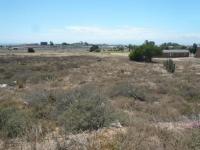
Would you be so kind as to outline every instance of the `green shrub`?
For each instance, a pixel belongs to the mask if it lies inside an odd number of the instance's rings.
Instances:
[[[34,112],[34,116],[39,119],[50,119],[52,118],[51,116],[51,112],[52,114],[55,108],[55,102],[57,99],[55,93],[51,91],[41,90],[39,91],[31,91],[33,92],[29,94],[26,98],[28,102],[31,107],[33,112]]]
[[[122,123],[126,122],[118,116],[119,112],[114,111],[111,106],[107,98],[101,95],[99,89],[94,86],[88,85],[75,90],[73,90],[65,94],[64,97],[57,101],[56,107],[56,111],[54,115],[57,118],[59,118],[58,123],[59,121],[60,125],[64,126],[66,131],[75,132],[83,131],[88,130],[96,130],[103,127],[109,126],[112,122],[116,120],[123,121]]]
[[[194,84],[185,83],[181,83],[180,85],[179,83],[179,94],[183,96],[184,98],[185,99],[192,102],[196,102],[200,100],[200,97],[199,88],[196,84],[194,87]]]
[[[0,133],[4,136],[10,138],[12,138],[21,137],[25,135],[31,127],[31,124],[30,119],[26,112],[19,110],[15,108],[11,107],[12,108],[0,108]]]
[[[150,42],[146,41],[144,44],[136,48],[135,49],[135,50],[131,52],[129,56],[130,60],[139,61],[152,62],[152,59],[153,57],[161,55],[162,53],[161,49],[157,46],[156,46],[154,42]]]
[[[28,48],[28,53],[35,53],[35,50],[32,48]]]
[[[140,49],[135,49],[135,50],[130,52],[129,57],[130,60],[139,61],[144,61],[143,51]]]
[[[92,52],[100,52],[101,51],[98,45],[93,45],[90,49],[89,51]]]
[[[112,109],[110,104],[107,98],[102,96],[101,95],[96,87],[87,85],[77,89],[70,91],[66,92],[62,90],[50,91],[41,90],[39,91],[34,91],[29,95],[27,96],[28,102],[34,115],[37,119],[48,120],[53,122],[57,122],[61,126],[65,128],[65,131],[72,132],[76,132],[88,130],[96,130],[100,128],[108,126],[114,121],[119,120],[123,124],[125,124],[125,118],[123,118],[124,114],[117,112]]]
[[[174,73],[176,68],[176,66],[172,59],[169,59],[164,62],[164,66],[169,73]]]
[[[96,94],[92,93],[90,94],[92,95],[85,97],[79,97],[79,94],[74,95],[72,102],[65,111],[61,114],[59,118],[59,122],[64,126],[67,131],[75,132],[89,130],[96,130],[103,127],[108,126],[111,122],[115,120],[114,112],[111,108],[108,102],[106,99]]]
[[[116,46],[118,47],[114,47],[113,50],[115,51],[119,51],[123,52],[125,50],[124,46]]]

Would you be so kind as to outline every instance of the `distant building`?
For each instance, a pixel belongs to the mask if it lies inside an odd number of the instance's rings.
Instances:
[[[167,58],[172,58],[185,57],[189,57],[190,55],[190,54],[189,50],[177,49],[173,49],[169,50],[163,50],[163,54],[162,57]]]
[[[200,58],[200,47],[198,47],[196,52],[195,57]]]
[[[20,48],[16,47],[11,48],[14,50],[18,50]]]
[[[48,42],[41,42],[40,45],[43,46],[47,46],[48,44]]]
[[[33,47],[38,46],[40,45],[37,43],[29,43],[31,44],[26,44],[24,45],[28,47],[28,46],[32,47],[31,46]]]

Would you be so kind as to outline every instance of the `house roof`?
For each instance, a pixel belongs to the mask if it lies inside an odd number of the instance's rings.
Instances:
[[[171,49],[167,50],[163,50],[163,53],[189,53],[189,50],[177,49]]]

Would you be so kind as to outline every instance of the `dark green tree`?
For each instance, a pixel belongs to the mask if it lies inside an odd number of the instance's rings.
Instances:
[[[146,40],[144,43],[144,45],[150,45],[154,46],[155,44],[155,42],[154,41],[150,41]]]
[[[142,46],[144,58],[146,62],[152,62],[152,59],[153,57],[161,55],[162,53],[161,49],[157,46],[152,44],[145,44]]]
[[[90,52],[100,52],[100,49],[98,45],[94,45],[90,48]]]
[[[158,56],[162,54],[162,51],[160,47],[156,46],[154,42],[152,40],[151,42],[145,41],[146,42],[142,45],[136,48],[135,49],[135,50],[130,53],[129,57],[131,60],[140,61],[152,62],[152,58],[156,56]]]
[[[134,45],[130,44],[128,46],[129,52],[133,50],[134,50]]]
[[[143,47],[137,47],[137,48],[130,52],[129,57],[130,60],[139,61],[144,61],[144,54],[143,56],[144,52],[142,48]]]
[[[124,46],[117,46],[116,49],[116,51],[124,51]]]
[[[195,42],[191,48],[190,47],[190,52],[194,54],[195,54],[198,48],[198,46]]]
[[[51,41],[49,42],[50,46],[53,46],[55,44]]]

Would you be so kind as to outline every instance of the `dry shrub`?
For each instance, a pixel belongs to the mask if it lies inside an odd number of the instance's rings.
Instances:
[[[111,98],[116,97],[123,97],[134,98],[136,100],[148,102],[155,101],[157,98],[153,96],[152,91],[146,87],[144,86],[135,85],[131,83],[130,84],[127,80],[127,82],[121,82],[115,85],[108,94]]]
[[[191,133],[189,133],[189,135],[190,141],[188,143],[190,144],[188,144],[191,149],[194,150],[199,150],[200,148],[200,129],[193,129]]]
[[[94,95],[94,98],[93,96],[88,99],[78,99],[71,104],[67,109],[67,110],[62,113],[59,119],[62,124],[64,125],[66,130],[69,131],[79,131],[92,130],[96,130],[103,127],[108,126],[113,120],[112,112],[110,107],[109,106],[108,108],[109,104],[101,98]]]
[[[71,135],[75,138],[67,138],[65,142],[63,141],[59,141],[55,136],[55,143],[57,147],[56,149],[63,150],[99,150],[103,149],[108,150],[142,150],[169,150],[173,149],[178,150],[199,150],[200,146],[199,142],[200,138],[199,136],[200,130],[198,129],[182,131],[173,131],[163,128],[156,127],[148,125],[147,126],[147,123],[137,124],[126,129],[117,130],[113,130],[105,129],[106,133],[101,131],[89,134],[88,133],[84,133],[76,135]],[[47,149],[52,148],[51,146]]]
[[[191,101],[199,101],[200,97],[200,93],[199,90],[200,86],[198,85],[195,86],[190,83],[184,82],[186,83],[181,83],[180,86],[179,91],[181,96],[182,95],[186,100]]]
[[[114,121],[119,120],[122,124],[126,124],[126,117],[124,113],[119,111],[115,111],[111,106],[109,101],[106,97],[102,96],[100,90],[94,86],[87,85],[80,88],[73,90],[69,91],[65,91],[60,89],[48,91],[46,90],[41,90],[31,91],[26,98],[31,109],[33,113],[36,118],[44,120],[48,120],[52,122],[57,122],[61,126],[65,128],[65,131],[74,132],[78,132],[88,130],[96,130],[100,128],[108,126]]]
[[[165,129],[161,129],[158,127],[149,126],[144,124],[139,124],[129,128],[125,134],[120,134],[116,136],[116,150],[124,150],[122,149],[131,150],[143,150],[141,149],[147,150],[145,149],[152,150],[158,149],[161,150],[170,150],[174,149],[179,150],[189,150],[190,148],[190,141],[191,143],[190,137],[186,137],[184,134],[177,132],[170,131]]]
[[[20,90],[21,89],[25,87],[26,81],[24,80],[18,80],[17,82],[17,86]]]
[[[135,105],[135,100],[131,98],[122,97],[118,97],[116,98],[112,101],[112,103],[113,107],[117,109],[126,110],[131,110]]]
[[[17,109],[13,107],[9,107],[11,108],[1,108],[0,111],[0,131],[1,135],[7,138],[11,138],[22,137],[28,133],[31,129],[32,123],[33,123],[30,118],[31,118],[28,113],[22,110]]]

